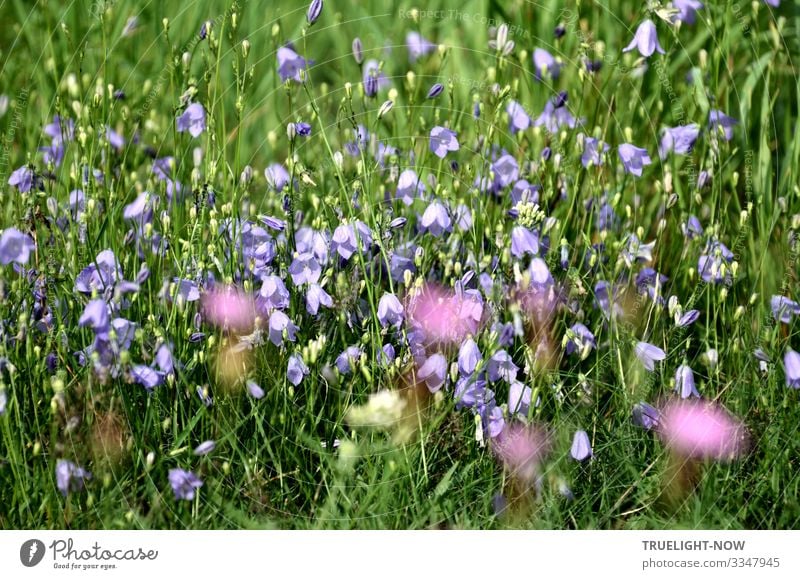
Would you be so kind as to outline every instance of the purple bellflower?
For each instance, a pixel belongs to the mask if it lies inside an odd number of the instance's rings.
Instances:
[[[633,39],[623,50],[623,52],[628,52],[636,48],[642,56],[646,58],[651,56],[656,51],[662,54],[666,54],[664,50],[660,45],[657,36],[656,26],[651,20],[647,19],[640,24],[637,29]]]
[[[646,149],[637,147],[631,144],[619,144],[618,151],[620,159],[626,172],[641,178],[643,167],[651,164],[652,162]]]
[[[587,433],[583,430],[577,430],[574,436],[570,454],[576,461],[583,461],[591,457],[593,453],[590,441]]]
[[[675,379],[676,383],[675,390],[683,400],[692,396],[699,398],[700,395],[695,386],[694,374],[691,368],[687,365],[682,365],[677,368]]]
[[[177,468],[175,469],[170,469],[168,475],[168,479],[174,493],[176,500],[194,500],[196,490],[203,486],[203,482],[192,472]]]
[[[177,132],[184,132],[188,131],[192,137],[197,138],[206,128],[206,117],[204,107],[199,103],[192,103],[186,107],[185,111],[177,119]]]
[[[430,131],[430,149],[438,158],[444,159],[448,152],[459,150],[460,146],[457,140],[457,134],[453,131],[444,127],[436,126]]]
[[[647,370],[651,372],[654,371],[655,362],[664,360],[666,357],[666,353],[660,348],[654,345],[644,342],[637,342],[635,349],[635,354]]]

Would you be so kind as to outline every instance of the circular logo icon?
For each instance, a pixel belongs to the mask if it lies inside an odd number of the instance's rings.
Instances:
[[[41,562],[45,554],[45,546],[43,542],[37,539],[32,539],[24,542],[20,549],[20,559],[23,565],[27,567],[33,567]]]

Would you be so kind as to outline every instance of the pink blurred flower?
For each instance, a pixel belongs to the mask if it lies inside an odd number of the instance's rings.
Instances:
[[[563,302],[563,290],[557,286],[545,262],[541,258],[537,257],[532,260],[530,268],[531,279],[527,287],[521,287],[517,288],[518,301],[523,311],[527,314],[528,320],[536,333],[549,327],[559,307]]]
[[[213,325],[241,334],[252,332],[257,314],[253,296],[234,287],[220,287],[205,293],[202,297],[202,308],[205,319]]]
[[[482,305],[466,295],[458,296],[454,291],[445,289],[433,284],[427,284],[418,294],[411,299],[407,308],[410,323],[421,330],[425,335],[426,341],[434,343],[462,343],[468,335],[477,333],[479,323],[482,313]]]
[[[494,439],[493,450],[499,459],[515,478],[530,483],[536,478],[539,466],[547,454],[549,447],[548,437],[545,431],[535,426],[516,423],[508,426]]]
[[[666,446],[680,455],[690,458],[710,458],[716,460],[733,459],[745,449],[747,438],[747,430],[743,423],[729,413],[721,406],[713,403],[696,400],[683,400],[668,403],[661,413],[659,433]]]

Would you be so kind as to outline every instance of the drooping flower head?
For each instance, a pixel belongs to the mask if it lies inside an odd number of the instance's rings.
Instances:
[[[786,324],[790,323],[793,316],[797,316],[800,315],[800,304],[790,299],[783,296],[773,295],[770,301],[770,305],[773,316],[776,320]]]
[[[348,346],[336,359],[335,364],[340,373],[346,375],[351,373],[360,359],[362,352],[361,348],[357,346]]]
[[[512,384],[516,379],[519,368],[514,362],[510,354],[505,349],[501,349],[494,353],[487,363],[487,372],[490,382],[496,382],[502,380]]]
[[[634,424],[646,430],[651,430],[657,427],[660,421],[660,412],[653,406],[645,402],[640,402],[633,406],[632,415],[632,420]]]
[[[647,370],[651,372],[654,371],[656,361],[663,361],[666,357],[666,353],[660,348],[652,344],[644,342],[637,342],[635,349],[635,354]]]
[[[581,158],[582,165],[588,169],[590,165],[599,166],[603,165],[603,161],[604,153],[610,149],[610,145],[603,142],[601,147],[601,141],[591,137],[586,137],[584,140],[584,149]]]
[[[404,310],[401,302],[394,294],[385,293],[379,301],[377,315],[382,327],[393,326],[399,326],[402,322],[404,318]]]
[[[683,399],[689,398],[693,396],[699,399],[700,395],[695,386],[694,374],[691,368],[687,365],[680,365],[676,371],[675,380],[676,383],[675,390],[680,396]]]
[[[643,167],[651,164],[652,162],[646,149],[637,147],[631,144],[624,143],[618,147],[618,153],[626,173],[628,173],[641,178]]]
[[[722,284],[730,284],[732,280],[732,274],[730,265],[734,259],[734,254],[721,242],[717,240],[711,240],[707,245],[704,252],[700,256],[698,260],[698,272],[705,283]]]
[[[491,164],[491,170],[494,175],[493,190],[498,191],[508,186],[513,182],[517,180],[519,176],[519,165],[514,157],[509,154],[505,153]]]
[[[424,183],[413,169],[406,169],[400,173],[397,183],[396,198],[402,200],[405,205],[411,205],[415,199],[420,197],[424,194],[425,188]]]
[[[278,163],[274,163],[266,168],[264,172],[265,177],[270,188],[278,192],[282,191],[289,182],[290,176],[288,172],[284,166]]]
[[[651,20],[647,19],[642,22],[638,27],[633,39],[622,51],[627,52],[636,48],[642,56],[646,58],[651,56],[656,51],[662,54],[666,54],[664,50],[660,45],[657,36],[656,26]]]
[[[579,430],[575,432],[570,452],[570,454],[576,461],[583,461],[592,457],[593,453],[589,437],[585,430]]]
[[[275,310],[270,314],[268,324],[268,336],[271,342],[276,346],[282,346],[284,339],[293,342],[296,340],[295,335],[299,328],[291,320],[286,314],[279,310]]]
[[[528,129],[531,125],[532,121],[530,117],[522,106],[516,101],[512,100],[511,99],[506,107],[506,112],[509,117],[509,126],[512,134]]]
[[[292,79],[296,82],[301,82],[301,70],[307,69],[308,63],[304,58],[300,56],[289,46],[281,46],[277,52],[278,72],[282,82]]]
[[[583,359],[587,357],[592,349],[596,348],[596,340],[594,335],[583,323],[575,323],[569,329],[565,337],[566,343],[566,352],[568,355],[577,354]]]
[[[213,440],[206,440],[198,445],[194,450],[193,454],[197,456],[204,456],[213,452],[216,447],[216,442]]]
[[[563,127],[574,128],[580,124],[583,124],[583,119],[578,120],[570,113],[569,108],[565,106],[557,107],[553,99],[549,99],[546,103],[542,112],[535,120],[533,124],[536,127],[544,126],[548,132],[555,134]]]
[[[786,382],[787,386],[794,389],[800,389],[800,354],[792,349],[788,349],[784,357],[784,367]]]
[[[322,270],[321,266],[313,254],[309,253],[301,253],[296,255],[289,267],[288,271],[292,278],[293,283],[297,286],[305,284],[318,283]]]
[[[287,378],[294,386],[298,386],[302,381],[305,376],[309,374],[309,369],[305,364],[301,355],[296,352],[289,357],[287,368]]]
[[[540,248],[538,231],[534,231],[522,226],[516,226],[512,229],[511,238],[511,252],[513,256],[519,259],[528,254],[535,256],[539,254]]]
[[[391,84],[389,80],[381,69],[380,64],[377,60],[371,59],[364,64],[362,81],[366,96],[370,97],[374,97],[382,90]],[[359,129],[359,139],[358,144],[362,145],[366,143],[367,137],[366,128],[363,132]]]
[[[35,244],[33,239],[27,234],[13,227],[9,227],[3,231],[0,237],[0,264],[7,265],[11,263],[15,263],[23,265],[28,263],[31,253],[35,251]]]
[[[435,237],[440,237],[446,232],[450,231],[452,220],[446,207],[438,201],[433,201],[427,207],[420,220],[420,225],[421,229],[428,232]]]
[[[447,377],[447,359],[440,353],[435,353],[427,358],[416,370],[416,378],[424,383],[431,393],[437,392],[445,384]]]
[[[527,320],[531,325],[535,337],[540,337],[541,332],[548,330],[559,306],[563,303],[562,291],[557,285],[544,259],[537,256],[532,259],[528,270],[530,274],[530,281],[527,287],[518,288],[519,302],[522,310],[527,316]]]
[[[679,12],[673,16],[673,22],[680,21],[690,25],[695,23],[696,17],[696,12],[704,7],[703,3],[697,0],[673,0],[672,5]]]
[[[197,138],[206,128],[206,117],[204,107],[199,103],[192,103],[186,107],[185,111],[177,118],[177,132],[184,132],[188,131],[192,137]]]
[[[467,376],[473,373],[482,359],[481,353],[476,343],[472,338],[468,338],[460,346],[458,357],[458,366],[460,374]]]
[[[362,250],[368,250],[372,244],[372,237],[371,232],[367,226],[362,221],[356,221],[355,224],[345,223],[338,226],[335,230],[331,239],[330,248],[331,252],[337,253],[342,259],[347,260],[359,249],[359,241]]]
[[[40,183],[39,179],[35,172],[31,167],[24,165],[12,172],[8,180],[8,184],[14,186],[21,193],[26,193],[37,187]]]
[[[692,124],[679,126],[672,128],[668,127],[664,130],[659,147],[659,155],[663,161],[672,150],[675,154],[682,155],[686,155],[691,152],[698,137],[700,132],[700,125]]]
[[[333,307],[333,299],[319,284],[313,283],[308,286],[306,294],[306,309],[311,316],[316,316],[319,311],[319,307],[322,306],[329,308]]]
[[[251,380],[246,380],[246,388],[248,392],[253,398],[257,399],[262,399],[265,395],[264,390],[255,382]]]
[[[102,337],[106,336],[110,328],[110,317],[108,305],[104,299],[96,299],[89,302],[86,306],[79,320],[79,326],[84,327],[89,326],[97,335]]]
[[[138,364],[131,367],[130,372],[132,378],[134,382],[144,387],[149,392],[164,382],[164,373],[156,370],[146,365]]]
[[[527,416],[530,409],[532,397],[532,389],[516,380],[511,383],[509,390],[508,408],[510,414],[515,415]]]

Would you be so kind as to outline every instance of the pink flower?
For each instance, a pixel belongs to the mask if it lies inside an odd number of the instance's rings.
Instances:
[[[427,342],[438,343],[462,343],[468,335],[477,333],[483,305],[464,295],[459,296],[453,291],[442,288],[434,284],[428,284],[415,296],[411,299],[407,309],[411,324],[420,329],[425,335]]]
[[[549,448],[548,435],[541,429],[532,425],[528,426],[518,423],[507,426],[494,440],[493,449],[499,459],[515,478],[531,483],[538,473],[538,467],[545,457]]]
[[[730,414],[722,406],[709,402],[694,400],[684,400],[668,403],[661,413],[659,433],[666,446],[685,457],[696,458],[710,458],[716,460],[733,459],[745,449],[747,438],[747,429],[741,422]]]
[[[256,313],[255,302],[252,295],[232,287],[220,287],[203,294],[202,303],[203,312],[206,320],[213,325],[241,334],[251,332],[255,323]]]
[[[525,288],[520,287],[517,292],[520,306],[527,315],[529,320],[537,331],[549,326],[563,300],[562,291],[556,284],[545,261],[541,257],[536,257],[532,260],[529,270],[531,277],[529,285]]]

